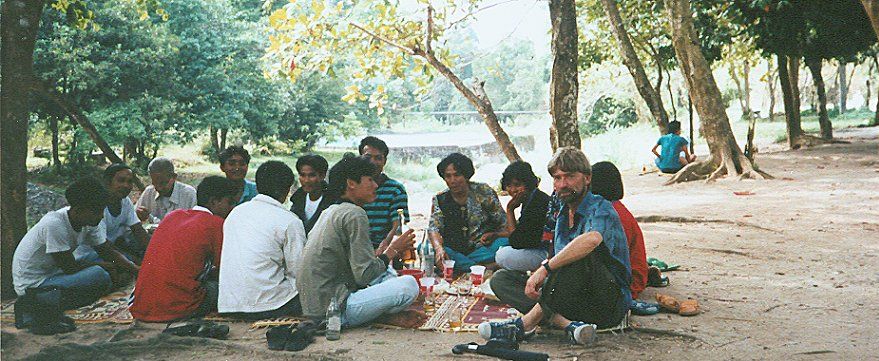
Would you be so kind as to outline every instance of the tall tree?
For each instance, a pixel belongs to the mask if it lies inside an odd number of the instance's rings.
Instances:
[[[551,47],[553,56],[553,62],[551,74],[550,107],[550,113],[553,119],[551,133],[553,151],[560,147],[572,146],[579,149],[581,145],[578,123],[577,103],[578,97],[578,37],[575,0],[550,0],[549,4],[552,33]]]
[[[353,102],[366,99],[381,115],[387,98],[386,87],[381,83],[398,78],[412,78],[421,85],[420,94],[426,93],[427,87],[435,72],[445,77],[468,101],[478,112],[504,154],[510,161],[520,159],[518,152],[499,122],[492,103],[485,91],[483,80],[473,79],[467,84],[453,69],[449,50],[438,47],[446,31],[470,20],[478,7],[477,1],[461,3],[449,0],[439,12],[428,2],[420,2],[404,11],[410,16],[402,15],[395,3],[355,2],[351,4],[340,2],[334,7],[327,7],[325,2],[291,2],[272,12],[268,21],[273,30],[266,56],[275,60],[272,73],[285,75],[294,81],[302,74],[316,71],[330,76],[342,71],[354,77],[354,83],[347,87],[348,92],[343,99]],[[374,91],[368,97],[360,92],[373,81]]]
[[[601,0],[606,12],[615,38],[619,47],[622,60],[632,76],[639,93],[646,103],[651,113],[659,128],[661,135],[666,133],[669,120],[668,115],[666,112],[658,89],[654,89],[649,80],[642,64],[637,55],[627,32],[625,22],[620,14],[616,0]],[[662,74],[662,68],[658,72],[658,76],[661,80]],[[657,60],[657,64],[661,64],[662,60]],[[673,98],[672,94],[668,95]]]
[[[701,133],[705,136],[710,152],[708,159],[687,165],[672,178],[669,183],[685,181],[707,175],[709,181],[727,174],[740,176],[742,178],[764,178],[769,176],[755,169],[749,159],[745,156],[735,140],[725,109],[721,94],[713,77],[711,69],[696,40],[697,36],[693,23],[692,11],[688,0],[670,0],[665,3],[671,26],[672,39],[680,68],[695,107],[701,119]]]

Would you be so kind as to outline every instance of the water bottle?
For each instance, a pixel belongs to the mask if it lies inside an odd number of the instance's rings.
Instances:
[[[341,312],[338,297],[334,296],[331,300],[327,310],[326,323],[327,323],[326,334],[326,339],[332,341],[339,340],[341,332]]]
[[[421,264],[423,272],[423,277],[434,277],[435,257],[435,253],[429,239],[425,238],[422,242],[421,257]]]

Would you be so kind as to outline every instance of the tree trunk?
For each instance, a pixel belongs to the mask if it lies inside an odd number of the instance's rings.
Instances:
[[[744,98],[744,91],[742,87],[741,82],[735,69],[734,65],[730,65],[729,73],[736,87],[738,94],[738,101],[742,112],[741,117],[743,119],[748,119],[748,110]]]
[[[27,230],[26,210],[27,202],[26,190],[27,176],[26,166],[28,134],[28,123],[30,111],[30,90],[29,83],[33,75],[33,59],[35,44],[44,5],[43,1],[6,0],[2,4],[2,13],[0,58],[2,65],[0,72],[0,128],[0,176],[0,198],[2,202],[0,213],[0,263],[2,268],[0,288],[0,295],[4,299],[15,297],[12,279],[12,262],[15,249]]]
[[[694,176],[708,175],[708,181],[713,180],[725,174],[738,175],[744,178],[763,178],[768,176],[755,170],[750,160],[746,158],[736,141],[726,114],[721,94],[718,88],[710,67],[701,50],[693,23],[689,0],[666,0],[666,5],[671,25],[673,46],[684,78],[696,110],[700,116],[701,124],[700,132],[706,139],[710,152],[708,159],[687,165],[672,178],[669,183],[690,180]]]
[[[774,120],[774,114],[776,102],[776,86],[775,88],[776,80],[776,75],[771,70],[767,78],[768,91],[769,95],[769,114],[767,118],[770,122]],[[769,65],[771,68],[771,60],[769,60]],[[774,71],[777,72],[777,69]]]
[[[689,145],[691,154],[695,154],[694,147],[695,147],[694,128],[695,128],[694,123],[694,115],[693,104],[692,99],[688,92],[688,106],[689,134],[690,140]]]
[[[224,149],[226,148],[227,140],[228,128],[224,128],[220,130],[220,149]]]
[[[472,89],[466,86],[458,76],[435,56],[431,51],[420,51],[415,54],[421,56],[433,67],[450,81],[458,90],[477,110],[483,118],[484,122],[496,140],[500,148],[506,157],[510,162],[521,159],[514,145],[507,134],[500,125],[492,105],[483,88],[484,82],[475,81]]]
[[[211,146],[214,151],[214,155],[218,155],[221,151],[218,138],[218,131],[216,127],[212,125],[211,125],[209,129],[209,137],[211,142]]]
[[[806,60],[806,64],[810,70],[812,76],[818,99],[818,107],[819,123],[821,130],[821,137],[826,140],[832,139],[832,125],[827,112],[827,100],[825,86],[822,74],[821,75],[822,61],[820,58],[810,58]]]
[[[839,85],[838,83],[839,91],[839,114],[844,114],[847,110],[847,106],[848,84],[846,78],[846,67],[847,63],[840,59],[838,67],[838,77]]]
[[[550,86],[550,114],[553,120],[552,125],[555,129],[555,148],[568,146],[581,149],[581,141],[579,131],[577,106],[578,98],[578,36],[575,0],[550,0],[549,4],[552,33],[551,48],[553,59]]]
[[[753,119],[753,111],[751,107],[750,96],[750,79],[749,81],[750,73],[750,66],[749,62],[745,61],[743,68],[743,90],[744,94],[742,96],[744,100],[745,107],[747,110],[747,119]]]
[[[52,115],[49,118],[49,126],[51,134],[51,142],[52,162],[53,166],[57,171],[61,166],[60,162],[59,149],[59,137],[58,120],[58,116]]]
[[[675,105],[674,94],[672,89],[671,80],[672,80],[668,69],[665,69],[666,72],[668,80],[666,81],[667,89],[668,90],[670,103],[672,107],[673,120],[677,120],[677,106]],[[660,96],[661,98],[661,93]]]
[[[798,89],[797,84],[793,82],[792,78],[789,73],[789,63],[788,56],[781,54],[777,54],[779,78],[781,86],[785,113],[786,127],[789,145],[792,149],[796,149],[800,147],[800,139],[804,134],[801,127],[799,114]]]
[[[668,116],[665,110],[660,96],[651,85],[641,62],[637,55],[625,28],[624,22],[619,12],[617,5],[616,0],[602,0],[612,27],[614,35],[620,48],[621,56],[623,61],[633,78],[637,89],[639,93],[646,103],[658,125],[660,133],[663,134],[667,133]]]

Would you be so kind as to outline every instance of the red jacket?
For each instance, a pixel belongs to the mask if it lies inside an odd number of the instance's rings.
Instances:
[[[223,218],[201,210],[175,210],[164,218],[150,240],[136,283],[133,303],[129,310],[135,319],[152,322],[165,322],[189,316],[200,306],[205,296],[205,290],[201,288],[197,278],[202,271],[206,260],[212,258],[214,265],[219,266],[223,236]]]
[[[632,283],[630,287],[632,295],[632,299],[636,299],[641,291],[646,288],[648,268],[646,258],[646,253],[643,235],[641,230],[635,218],[625,206],[619,201],[615,201],[611,203],[619,216],[628,241],[628,245],[632,275]]]

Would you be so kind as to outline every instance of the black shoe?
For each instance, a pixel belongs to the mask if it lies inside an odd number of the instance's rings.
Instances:
[[[61,289],[54,287],[46,288],[30,288],[26,290],[27,295],[31,297],[32,303],[28,308],[32,311],[33,321],[30,327],[31,332],[38,335],[49,335],[74,331],[76,327],[70,318],[64,316],[61,307]]]

